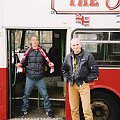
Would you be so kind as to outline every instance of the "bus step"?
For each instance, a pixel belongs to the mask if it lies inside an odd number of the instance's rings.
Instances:
[[[65,98],[49,98],[50,101],[65,101]],[[16,97],[11,99],[15,100],[13,99],[18,100],[22,99],[22,97],[21,97]],[[38,100],[38,98],[31,98],[31,97],[28,99],[33,100]],[[44,99],[40,97],[39,99],[42,100]]]
[[[64,120],[64,118],[15,118],[13,119],[8,119],[11,120]]]

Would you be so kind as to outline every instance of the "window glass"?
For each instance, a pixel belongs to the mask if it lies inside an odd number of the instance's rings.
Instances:
[[[73,37],[77,37],[78,38],[82,41],[97,41],[104,40],[108,40],[108,36],[109,36],[107,32],[80,32],[78,31],[74,33]]]
[[[120,32],[111,32],[110,35],[110,40],[113,41],[120,41]]]
[[[32,35],[37,35],[41,46],[48,52],[49,50],[52,46],[52,41],[53,37],[52,39],[53,31],[44,31],[30,30],[26,30],[25,32],[25,36],[24,37],[26,38],[23,39],[24,45],[24,50],[28,48],[30,45],[30,39]],[[14,37],[15,35],[15,48],[16,52],[19,52],[20,50],[21,43],[22,39],[21,41],[23,32],[22,30],[17,30],[13,33],[15,33]]]
[[[49,50],[52,46],[52,36],[53,32],[51,31],[40,31],[40,44],[41,44],[43,48],[45,48],[48,53]]]
[[[73,37],[77,38],[76,37],[80,39],[81,41],[81,42],[83,49],[92,53],[99,66],[120,66],[120,41],[119,43],[120,39],[120,32],[80,32],[78,31],[74,33],[73,36]],[[110,42],[111,41],[113,42]]]

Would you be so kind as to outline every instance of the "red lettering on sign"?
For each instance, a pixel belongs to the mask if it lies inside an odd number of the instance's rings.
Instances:
[[[89,0],[79,0],[78,2],[78,6],[89,6],[88,1]]]
[[[120,5],[120,0],[118,0],[118,1],[115,6],[110,6],[109,3],[110,5],[110,0],[106,0],[106,6],[109,10],[113,10],[119,7]]]
[[[99,4],[97,0],[91,0],[90,2],[90,6],[99,6]]]
[[[88,0],[78,0],[78,4],[76,4],[80,7],[84,7],[83,6],[85,7],[90,6],[94,6],[94,7],[99,5],[98,1],[96,0],[90,0],[90,3],[88,3]],[[75,4],[75,0],[70,0],[70,6],[77,6]]]
[[[74,0],[70,0],[70,6],[75,6],[75,1]]]

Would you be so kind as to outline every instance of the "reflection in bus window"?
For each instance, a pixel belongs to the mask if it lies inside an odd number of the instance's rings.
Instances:
[[[120,32],[77,32],[79,31],[75,32],[74,37],[77,37],[81,40],[82,46],[85,50],[91,52],[94,56],[99,66],[120,66]]]
[[[72,36],[75,37],[82,39],[80,40],[83,41],[101,41],[101,40],[105,41],[109,39],[109,33],[107,32],[82,32],[76,31],[78,32],[74,32],[76,33]]]

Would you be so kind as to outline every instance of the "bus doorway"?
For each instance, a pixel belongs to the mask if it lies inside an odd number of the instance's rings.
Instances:
[[[9,118],[19,118],[19,115],[22,103],[22,98],[24,91],[25,82],[26,78],[25,68],[21,69],[17,69],[16,66],[17,63],[20,62],[25,52],[30,46],[30,37],[33,35],[37,35],[39,39],[40,44],[46,51],[47,52],[50,59],[54,64],[55,65],[55,69],[54,73],[50,74],[48,65],[45,68],[45,79],[47,87],[49,98],[51,102],[52,106],[55,116],[55,118],[59,118],[62,119],[65,117],[64,114],[65,103],[64,92],[64,88],[63,79],[61,76],[61,67],[63,60],[65,56],[65,50],[66,34],[66,30],[64,29],[50,29],[38,30],[25,29],[21,30],[15,29],[8,29],[7,31],[8,51],[8,56],[9,76],[9,98],[8,102],[9,106]],[[38,92],[38,91],[35,85],[32,91],[29,100],[30,109],[29,113],[24,117],[27,118],[47,118],[47,116],[45,113],[43,106],[43,99]]]

